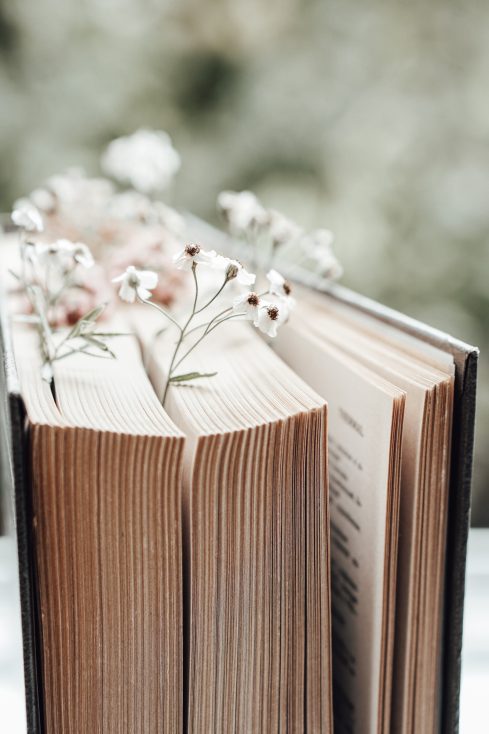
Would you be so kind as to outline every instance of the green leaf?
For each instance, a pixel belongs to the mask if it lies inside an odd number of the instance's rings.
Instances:
[[[168,328],[167,326],[163,326],[163,327],[156,331],[153,336],[153,339],[155,339],[159,338],[162,334],[168,330]]]
[[[109,337],[130,336],[135,336],[134,332],[106,332],[94,331],[89,335],[96,337]]]
[[[171,377],[169,381],[172,382],[184,382],[202,378],[209,378],[214,376],[218,374],[217,372],[209,373],[190,372],[188,373]]]
[[[84,335],[83,338],[88,342],[100,350],[109,354],[115,358],[116,356],[112,350],[101,340],[97,339],[90,335]]]
[[[96,321],[97,319],[105,309],[108,303],[104,303],[91,310],[80,318],[81,321],[90,322]]]
[[[85,314],[75,323],[70,331],[66,337],[66,341],[67,340],[74,338],[78,336],[84,331],[84,327],[90,325],[95,322],[104,310],[108,304],[104,303],[96,307]]]

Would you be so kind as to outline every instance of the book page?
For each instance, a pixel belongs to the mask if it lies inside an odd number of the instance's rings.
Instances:
[[[404,394],[333,348],[293,325],[285,328],[276,341],[277,353],[329,403],[329,424],[332,584],[334,708],[335,732],[375,732],[385,730],[390,698],[383,685],[385,668],[392,663],[395,576],[395,544],[392,539],[397,533],[396,483],[393,478],[393,447],[398,447],[400,436],[398,409],[403,404]],[[394,451],[396,463],[400,463],[400,452]]]
[[[378,342],[406,353],[419,361],[421,365],[431,367],[453,377],[455,373],[454,358],[451,354],[419,338],[373,316],[327,295],[303,288],[299,288],[300,303],[307,303],[309,307],[320,310],[322,318],[326,312],[339,321],[367,335],[373,336]]]
[[[422,721],[426,731],[433,731],[436,709],[434,699],[440,670],[441,612],[443,589],[443,551],[445,543],[448,453],[453,385],[453,359],[449,354],[440,358],[435,348],[427,352],[410,336],[405,343],[397,337],[394,344],[387,341],[383,328],[379,339],[373,321],[364,316],[361,324],[340,318],[319,302],[315,294],[310,294],[309,304],[299,303],[299,314],[309,330],[323,340],[334,344],[379,375],[406,392],[406,403],[403,435],[396,615],[391,728],[397,732],[417,731]],[[321,317],[311,320],[311,309]],[[434,364],[441,366],[443,370],[436,369]]]

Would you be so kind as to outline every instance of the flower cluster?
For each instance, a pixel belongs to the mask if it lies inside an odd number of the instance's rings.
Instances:
[[[112,182],[107,179],[88,177],[81,168],[70,168],[67,172],[49,177],[42,186],[32,191],[28,197],[18,200],[14,205],[14,210],[31,205],[41,213],[47,230],[60,232],[64,229],[71,233],[89,231],[93,240],[95,234],[99,233],[104,240],[112,240],[109,229],[116,230],[129,223],[164,227],[174,235],[181,235],[184,227],[184,220],[175,210],[158,200],[153,200],[143,193],[134,190],[116,191]],[[16,222],[19,226],[23,226],[21,222]]]
[[[233,237],[241,240],[258,272],[266,273],[267,285],[260,288],[256,286],[257,276],[245,268],[240,261],[192,243],[180,250],[185,226],[180,215],[161,201],[151,198],[168,187],[180,167],[180,158],[167,134],[161,131],[139,130],[132,135],[118,138],[109,144],[101,160],[103,170],[116,181],[133,188],[119,191],[110,179],[88,177],[80,169],[71,169],[66,174],[51,176],[44,185],[16,203],[11,218],[21,231],[21,272],[16,276],[27,299],[30,321],[38,327],[46,375],[51,374],[53,361],[75,352],[112,354],[104,339],[114,335],[95,330],[106,304],[99,306],[97,279],[108,288],[117,287],[121,299],[129,303],[143,303],[157,310],[177,331],[177,338],[169,366],[163,403],[170,385],[214,375],[180,371],[179,367],[204,338],[221,325],[233,319],[248,321],[269,337],[275,337],[295,306],[290,284],[273,266],[280,256],[287,265],[300,263],[329,279],[341,275],[341,268],[332,251],[333,234],[325,229],[308,233],[280,212],[265,208],[253,193],[225,191],[218,196],[218,207]],[[171,311],[178,292],[184,292],[193,287],[192,307],[182,320]],[[92,249],[102,259],[103,268],[95,265]],[[82,276],[89,269],[91,278]]]
[[[106,338],[115,334],[98,331],[96,322],[104,311],[106,304],[92,305],[84,313],[74,309],[73,303],[79,302],[78,294],[84,292],[83,280],[79,276],[79,271],[94,268],[94,257],[86,244],[62,238],[49,242],[36,238],[44,231],[43,214],[29,201],[18,201],[11,216],[21,233],[20,271],[13,274],[18,283],[20,295],[26,299],[27,312],[16,318],[35,326],[38,332],[43,363],[42,374],[47,381],[52,381],[52,366],[54,362],[76,352],[97,356],[115,356],[106,343]],[[59,328],[70,325],[69,330]],[[71,300],[75,292],[75,301]]]
[[[241,294],[233,301],[233,309],[234,313],[241,315],[248,320],[252,321],[255,327],[271,337],[275,337],[280,326],[288,320],[290,313],[296,303],[291,295],[292,287],[279,272],[273,269],[268,272],[267,279],[269,284],[267,292],[261,295],[253,291]]]
[[[217,373],[203,374],[195,371],[178,373],[178,368],[204,338],[219,326],[233,319],[247,320],[268,336],[275,337],[280,326],[287,321],[294,306],[290,284],[274,269],[267,274],[268,288],[262,293],[246,290],[223,302],[231,287],[250,287],[255,285],[256,275],[248,271],[239,261],[217,254],[214,250],[206,251],[197,244],[189,244],[174,256],[174,264],[177,269],[191,273],[193,277],[194,293],[192,310],[180,324],[170,312],[151,300],[152,291],[157,287],[157,274],[152,271],[138,269],[133,266],[127,267],[124,273],[112,280],[119,285],[119,294],[122,300],[131,303],[137,301],[151,306],[159,311],[178,331],[178,337],[168,368],[168,376],[163,397],[164,402],[170,385],[183,383],[200,378],[211,377]],[[199,297],[199,270],[202,266],[217,275],[217,281],[203,299]],[[205,311],[209,315],[195,325],[194,319]]]
[[[111,293],[110,277],[132,263],[141,269],[150,268],[158,272],[158,287],[153,293],[153,299],[165,305],[171,304],[181,293],[183,277],[172,265],[171,255],[181,245],[185,224],[181,215],[162,201],[153,198],[152,194],[159,192],[172,180],[180,165],[180,159],[167,134],[162,131],[138,130],[133,135],[111,141],[102,158],[102,167],[119,182],[127,182],[135,188],[117,190],[115,183],[107,178],[87,176],[80,168],[71,168],[65,173],[51,176],[38,188],[14,205],[16,210],[28,212],[37,211],[33,221],[29,219],[15,223],[31,233],[43,220],[46,239],[50,240],[65,239],[86,242],[100,263],[95,269],[98,278],[87,280],[80,300],[84,301],[92,283],[97,282],[97,291],[103,283],[104,297]],[[72,310],[79,310],[75,303]]]
[[[339,278],[343,270],[333,251],[334,234],[325,228],[307,232],[294,222],[277,210],[265,208],[254,193],[247,191],[236,192],[230,191],[223,191],[218,196],[217,207],[232,236],[243,241],[249,250],[254,262],[261,266],[280,260],[290,266],[300,266],[324,278],[332,280]]]
[[[147,194],[159,192],[167,188],[180,168],[181,162],[180,156],[173,146],[170,138],[165,132],[144,129],[140,129],[131,135],[118,138],[111,142],[102,158],[102,166],[105,172],[121,183],[128,183],[136,190]]]

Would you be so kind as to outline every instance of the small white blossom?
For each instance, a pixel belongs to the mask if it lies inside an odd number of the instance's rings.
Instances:
[[[50,243],[36,243],[35,248],[35,254],[38,260],[42,264],[47,264],[55,259],[66,262],[72,258],[73,248],[73,243],[66,239],[60,239]]]
[[[95,261],[92,254],[90,250],[86,244],[79,242],[75,242],[77,243],[73,243],[72,254],[75,261],[79,264],[86,268],[89,268],[93,266]]]
[[[12,221],[18,226],[29,232],[42,232],[44,228],[42,216],[36,206],[35,206],[27,199],[20,199],[14,204],[14,208],[11,215]]]
[[[190,271],[195,264],[202,264],[216,267],[217,263],[217,255],[214,250],[208,251],[203,250],[198,244],[189,244],[180,252],[173,256],[173,261],[177,269]]]
[[[115,194],[110,198],[107,204],[108,212],[109,216],[123,220],[138,220],[143,221],[147,219],[151,213],[152,207],[152,201],[146,196],[137,191],[130,190]]]
[[[243,234],[252,229],[264,225],[268,222],[268,214],[257,198],[252,192],[248,191],[235,192],[231,191],[222,191],[218,197],[217,203],[218,209],[227,221],[232,232],[236,234]]]
[[[340,278],[344,270],[335,255],[332,248],[334,240],[334,235],[330,230],[324,229],[320,229],[312,232],[304,238],[303,248],[305,247],[306,256],[312,260],[316,271],[325,278],[334,279]]]
[[[259,296],[254,292],[247,292],[234,299],[233,304],[233,311],[236,313],[243,314],[246,319],[253,321],[257,320],[258,316],[258,309],[261,302]]]
[[[274,246],[277,247],[296,239],[302,234],[302,229],[295,223],[277,210],[269,209],[269,217],[268,234]]]
[[[90,250],[86,244],[79,242],[75,242],[65,239],[59,239],[51,243],[37,243],[35,246],[35,253],[38,260],[42,263],[52,262],[54,258],[58,258],[58,264],[67,266],[74,262],[79,264],[86,268],[91,268],[94,264],[94,259]]]
[[[256,275],[247,271],[239,261],[218,255],[215,263],[215,267],[223,270],[228,280],[235,280],[242,285],[250,286],[254,284],[256,280]]]
[[[52,192],[45,188],[36,188],[30,193],[29,198],[32,203],[41,211],[48,214],[54,211],[56,207],[56,199]]]
[[[289,317],[289,311],[285,301],[278,301],[264,304],[259,308],[255,319],[254,324],[259,330],[271,337],[276,337],[278,329]]]
[[[152,296],[151,291],[156,287],[158,279],[157,273],[150,271],[138,270],[133,266],[129,266],[123,274],[112,279],[112,282],[121,284],[119,291],[119,295],[122,300],[131,303],[135,302],[136,296],[145,301]]]
[[[332,252],[328,255],[327,253],[321,253],[316,255],[315,259],[317,272],[323,277],[331,280],[335,280],[341,277],[344,269]]]
[[[107,211],[109,216],[119,220],[134,220],[151,225],[158,225],[163,227],[169,232],[182,238],[185,231],[185,220],[177,211],[158,200],[152,200],[147,196],[135,190],[128,190],[111,196],[107,204]]]
[[[278,296],[285,301],[290,309],[295,305],[295,302],[291,295],[292,289],[290,284],[278,271],[271,269],[267,274],[267,278],[269,282],[269,292],[274,295]]]
[[[173,146],[170,138],[166,132],[141,129],[131,135],[118,138],[112,141],[108,146],[102,158],[102,166],[105,172],[120,182],[126,182],[130,184],[136,189],[144,193],[156,192],[167,188],[180,168],[181,162],[180,156]]]
[[[309,234],[306,238],[314,248],[323,249],[330,250],[335,240],[335,235],[331,230],[322,228],[315,230]]]
[[[47,179],[45,185],[55,198],[56,202],[70,208],[79,207],[85,212],[104,206],[113,194],[114,190],[113,184],[106,178],[92,178],[87,176],[82,168],[72,167],[63,174],[56,174]]]

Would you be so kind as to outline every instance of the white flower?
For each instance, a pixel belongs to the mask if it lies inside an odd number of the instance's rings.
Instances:
[[[259,296],[254,292],[247,292],[234,299],[233,304],[233,311],[236,313],[243,314],[246,319],[253,321],[257,320],[258,316],[258,309],[261,302]]]
[[[29,196],[30,201],[41,211],[48,214],[54,211],[56,207],[56,199],[52,192],[45,188],[37,188],[32,191]]]
[[[242,285],[250,286],[254,284],[256,279],[256,275],[247,271],[239,261],[219,255],[216,258],[215,267],[224,271],[228,280],[235,280]]]
[[[302,229],[295,223],[277,210],[269,209],[269,218],[268,233],[272,242],[275,247],[282,245],[299,237],[302,233]]]
[[[19,199],[14,205],[13,211],[11,215],[12,221],[18,226],[29,232],[42,232],[44,228],[42,216],[37,208],[27,199]]]
[[[313,261],[315,271],[325,278],[334,279],[340,278],[344,270],[333,252],[332,245],[334,241],[334,235],[330,230],[324,229],[320,229],[314,231],[305,237],[302,245],[305,250],[307,257]]]
[[[278,271],[271,269],[266,276],[269,282],[269,292],[274,295],[278,296],[286,302],[290,310],[294,306],[295,302],[291,295],[292,289],[290,284]]]
[[[102,157],[101,163],[104,171],[120,182],[128,182],[136,189],[144,193],[156,192],[167,188],[180,168],[181,162],[180,156],[173,146],[170,138],[166,132],[141,129],[131,135],[118,138],[110,143]]]
[[[316,269],[319,274],[323,277],[331,280],[335,280],[341,277],[343,273],[343,268],[333,253],[317,253],[315,257]]]
[[[275,303],[267,303],[259,307],[256,317],[253,324],[264,333],[271,337],[275,337],[277,334],[278,328],[288,319],[289,313],[288,307],[284,301],[280,301]]]
[[[129,266],[123,274],[112,279],[112,282],[116,283],[120,282],[121,284],[119,291],[119,295],[122,300],[133,303],[138,296],[141,300],[146,300],[151,297],[151,290],[155,288],[157,284],[158,278],[157,274],[152,271],[137,270],[134,266]]]
[[[66,239],[60,239],[50,243],[36,243],[35,248],[35,252],[38,259],[41,263],[45,264],[56,258],[60,260],[60,262],[62,257],[65,261],[72,258],[73,248],[73,243]]]
[[[306,238],[314,248],[330,250],[335,240],[335,235],[331,230],[327,229],[317,229],[310,233]]]
[[[268,214],[257,198],[252,192],[248,191],[235,192],[231,191],[223,191],[218,195],[217,205],[218,209],[227,221],[231,231],[237,234],[242,234],[253,228],[266,224],[268,220]]]
[[[107,205],[107,209],[109,216],[122,220],[134,220],[146,223],[152,225],[158,225],[163,227],[169,232],[182,238],[185,231],[185,220],[177,211],[160,201],[151,199],[147,196],[135,190],[128,190],[111,196]]]
[[[133,219],[142,221],[146,220],[151,213],[152,207],[152,201],[145,195],[133,190],[128,190],[123,192],[116,194],[109,199],[108,204],[108,210],[109,216],[119,219],[126,220],[131,220]]]
[[[195,264],[203,264],[210,265],[215,267],[217,263],[217,256],[215,250],[207,251],[203,250],[198,244],[189,244],[182,251],[173,256],[173,261],[177,268],[177,269],[190,271]]]
[[[60,265],[68,266],[74,262],[79,264],[86,268],[91,268],[94,264],[94,259],[90,250],[86,244],[79,242],[75,242],[65,239],[59,239],[51,243],[37,243],[35,246],[35,252],[38,259],[41,263],[50,261],[54,258],[58,259]]]
[[[54,196],[57,201],[68,207],[78,207],[83,208],[84,212],[104,206],[113,194],[114,190],[113,184],[108,180],[104,178],[88,178],[82,168],[70,168],[65,174],[56,174],[47,179],[45,186]]]
[[[89,268],[93,266],[95,261],[92,254],[90,250],[86,244],[79,242],[75,242],[77,243],[73,243],[72,249],[72,253],[74,260],[85,268]]]

